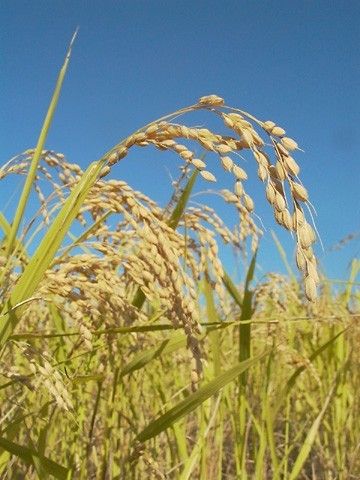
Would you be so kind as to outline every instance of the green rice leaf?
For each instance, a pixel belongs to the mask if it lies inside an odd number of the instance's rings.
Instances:
[[[181,195],[175,208],[172,213],[172,214],[167,223],[169,227],[175,230],[177,227],[186,208],[190,195],[195,183],[198,174],[198,170],[194,170],[194,171],[190,177],[188,182]]]
[[[34,449],[27,447],[22,446],[8,440],[4,438],[0,437],[0,447],[13,455],[14,455],[21,459],[26,464],[35,466],[37,470],[43,471],[47,474],[53,475],[57,479],[62,480],[66,480],[71,470],[57,463],[42,455],[39,455]]]
[[[51,125],[62,87],[70,59],[72,47],[78,31],[76,29],[68,48],[64,63],[59,73],[55,88],[39,137],[23,189],[15,214],[8,237],[6,251],[7,255],[11,255],[20,223],[22,219],[36,174],[49,129]]]
[[[148,363],[157,358],[161,355],[171,353],[177,350],[186,346],[186,336],[181,332],[179,332],[165,340],[158,346],[139,353],[127,364],[123,367],[120,373],[120,377],[123,377],[132,373],[135,371],[140,369],[147,365]]]
[[[250,358],[251,352],[251,324],[248,320],[252,319],[253,312],[253,308],[252,304],[253,294],[252,290],[250,289],[250,285],[253,279],[255,270],[257,254],[257,249],[252,258],[247,272],[242,303],[239,328],[239,361],[241,362]],[[247,375],[245,371],[240,377],[242,385],[245,385],[247,380]]]
[[[238,291],[238,289],[234,283],[233,282],[231,278],[227,273],[228,272],[224,271],[223,282],[224,285],[226,289],[236,303],[241,309],[242,307],[242,300]]]
[[[321,423],[329,404],[335,390],[336,384],[336,380],[332,386],[327,396],[323,406],[320,412],[317,416],[311,427],[308,432],[296,459],[292,470],[289,477],[289,480],[296,480],[301,472],[302,468],[306,461],[309,455],[319,430]]]
[[[216,394],[225,386],[234,380],[242,373],[260,360],[270,352],[268,350],[253,358],[234,366],[197,390],[164,414],[149,424],[143,431],[139,433],[136,439],[140,442],[144,442],[154,437],[194,410],[209,398]]]
[[[3,214],[4,213],[0,212],[0,227],[4,233],[5,240],[6,242],[6,238],[10,235],[11,231],[11,225],[7,220]],[[15,239],[15,250],[20,252],[23,257],[27,259],[27,255],[26,250],[23,244],[17,239]]]
[[[271,231],[271,234],[275,243],[277,249],[283,262],[286,269],[291,280],[295,283],[296,281],[296,277],[293,270],[292,269],[289,262],[285,251],[282,245],[274,231]]]
[[[217,329],[208,329],[209,337],[211,342],[212,358],[213,369],[214,377],[217,377],[221,372],[221,331]],[[215,302],[212,288],[206,277],[203,282],[203,287],[206,303],[207,318],[209,323],[214,324],[218,323],[219,319],[216,311]]]

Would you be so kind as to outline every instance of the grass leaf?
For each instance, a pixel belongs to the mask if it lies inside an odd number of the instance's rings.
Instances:
[[[36,174],[37,169],[45,143],[53,118],[60,94],[70,59],[72,47],[78,31],[76,30],[71,40],[65,59],[64,63],[59,73],[55,88],[40,134],[31,163],[25,182],[21,196],[18,203],[13,222],[12,221],[11,230],[8,235],[6,252],[8,256],[12,253],[13,247],[20,223],[22,219],[31,190]]]
[[[157,347],[152,348],[136,354],[132,360],[122,368],[120,374],[120,378],[130,374],[137,370],[142,368],[154,359],[158,358],[160,355],[174,352],[178,349],[186,346],[186,336],[181,332],[177,332],[177,333],[165,340]]]
[[[237,364],[197,390],[157,419],[152,422],[141,432],[136,437],[139,442],[143,442],[157,435],[182,418],[187,415],[198,407],[205,401],[220,391],[225,386],[234,380],[242,373],[260,360],[270,352],[266,351],[253,358],[241,363]]]
[[[306,460],[309,455],[319,429],[322,420],[324,416],[334,392],[336,387],[336,379],[327,396],[323,406],[321,410],[315,419],[308,432],[302,446],[296,459],[292,470],[289,477],[289,480],[296,480],[301,472],[303,466]]]
[[[44,456],[38,454],[34,449],[27,447],[22,446],[8,440],[0,436],[0,448],[5,450],[21,459],[26,464],[35,466],[37,470],[40,469],[48,474],[52,475],[57,479],[62,480],[66,480],[70,473],[69,469],[55,462]]]

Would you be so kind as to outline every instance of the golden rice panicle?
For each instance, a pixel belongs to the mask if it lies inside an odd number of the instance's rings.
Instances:
[[[255,207],[252,197],[245,189],[248,174],[241,164],[234,161],[234,156],[240,157],[239,152],[247,150],[252,154],[257,164],[257,173],[260,181],[264,183],[267,199],[273,209],[275,220],[286,229],[293,231],[302,254],[307,258],[306,267],[298,254],[297,263],[306,277],[315,278],[311,247],[315,240],[315,234],[306,220],[301,218],[302,212],[300,204],[308,204],[308,194],[298,177],[300,168],[290,153],[298,149],[297,142],[286,135],[285,130],[271,121],[262,122],[246,112],[226,106],[223,98],[217,95],[208,95],[201,98],[196,104],[168,115],[147,125],[124,139],[104,156],[101,177],[105,177],[117,163],[128,155],[131,147],[154,147],[161,151],[170,151],[181,159],[185,169],[196,168],[203,179],[209,182],[215,182],[216,178],[207,161],[196,154],[196,149],[200,147],[217,156],[222,167],[234,177],[234,193],[223,189],[222,194],[225,201],[234,205],[239,214],[238,243],[250,236],[255,247],[260,233],[251,217]],[[127,226],[127,240],[119,228],[116,244],[138,237],[145,241],[139,232],[139,224],[147,226],[149,237],[153,242],[148,245],[154,256],[151,261],[157,268],[153,271],[143,257],[136,261],[130,256],[126,263],[129,274],[144,289],[149,297],[155,295],[152,286],[159,277],[161,282],[165,275],[170,275],[173,281],[171,288],[177,288],[173,295],[180,295],[179,279],[175,280],[174,274],[161,270],[158,257],[167,258],[175,271],[177,267],[170,257],[178,257],[179,240],[170,245],[164,227],[158,224],[164,213],[156,204],[134,192],[123,182],[98,180],[77,219],[85,226],[89,214],[96,221],[109,210],[122,215]],[[64,191],[73,187],[80,179],[82,172],[80,168],[67,162],[63,155],[44,150],[36,188],[46,223],[50,218],[40,184],[41,176],[51,182],[60,202],[64,202]],[[218,117],[230,131],[230,135],[224,135],[205,128],[191,127],[181,123],[174,123],[174,119],[196,110],[203,110]],[[11,162],[1,172],[2,176],[12,173],[22,173],[27,168],[33,152],[29,150],[16,161]],[[103,247],[97,242],[97,251],[112,256],[109,240],[116,237],[105,230],[102,234]],[[169,248],[158,248],[154,239],[160,232]],[[260,136],[259,132],[264,131],[270,140],[270,145]],[[191,268],[194,272],[195,257],[190,255]],[[309,286],[306,291],[313,299],[313,290]],[[192,304],[183,307],[192,314]],[[83,327],[84,341],[86,331]],[[174,312],[168,311],[174,318]]]
[[[302,248],[310,249],[316,238],[315,234],[308,223],[302,226],[293,222],[293,213],[295,209],[300,210],[299,202],[307,203],[309,199],[306,188],[297,180],[300,169],[290,152],[299,148],[296,141],[286,136],[286,131],[271,121],[261,122],[245,112],[230,110],[230,113],[220,113],[225,125],[239,135],[240,139],[239,149],[251,149],[258,166],[258,176],[261,181],[266,183],[266,197],[273,209],[276,222],[288,230],[295,230],[298,245]],[[235,194],[243,200],[243,205],[249,213],[253,211],[254,205],[251,197],[244,192],[242,181],[247,179],[247,174],[233,163],[232,159],[228,156],[220,160],[225,170],[233,172],[237,180],[235,186]],[[269,136],[275,155],[275,163],[271,164],[269,156],[263,151],[265,144],[254,128],[252,122],[262,127]],[[307,298],[312,301],[315,297],[316,290],[311,280],[307,280],[305,291]],[[305,272],[305,278],[311,278],[316,284],[317,278],[315,278],[316,263],[312,262],[311,275]],[[226,194],[226,201],[237,204],[230,194]],[[290,199],[287,198],[286,190],[290,191]],[[314,255],[307,252],[308,256]]]
[[[58,407],[66,411],[72,410],[73,406],[70,394],[64,383],[62,376],[56,368],[51,365],[53,361],[50,356],[46,351],[40,353],[30,345],[23,342],[17,342],[17,346],[22,350],[24,356],[28,361],[28,366],[31,372],[33,378],[31,381],[31,390],[36,390],[38,396],[41,394],[50,394],[54,399]]]
[[[302,302],[296,288],[294,288],[294,284],[289,281],[287,277],[276,273],[268,273],[260,283],[256,286],[254,300],[256,308],[256,311],[262,311],[266,313],[267,309],[269,306],[272,313],[277,311],[277,319],[281,314],[286,320],[288,313],[288,307],[289,303],[301,307]],[[280,325],[283,322],[279,322]]]

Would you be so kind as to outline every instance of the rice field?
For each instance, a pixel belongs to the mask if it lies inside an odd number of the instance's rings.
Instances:
[[[11,219],[0,211],[0,293],[1,307],[0,340],[1,352],[0,479],[222,479],[341,480],[360,479],[360,388],[358,259],[353,260],[348,280],[337,290],[320,270],[312,248],[318,237],[314,220],[314,209],[300,175],[298,144],[279,125],[228,105],[217,95],[202,96],[197,102],[152,122],[126,137],[84,171],[60,153],[44,148],[71,56],[70,45],[36,146],[10,159],[0,167],[0,183],[25,178]],[[114,175],[114,168],[133,150],[141,148],[172,154],[179,164],[179,176],[169,187],[169,202],[163,206]],[[274,233],[274,238],[289,275],[275,273],[257,275],[257,254],[263,234],[247,182],[249,172],[244,168],[243,155],[251,159],[278,228],[288,230],[294,241],[295,272]],[[191,202],[191,196],[199,182],[217,188],[214,162],[227,173],[228,189],[217,190],[220,199],[234,209],[237,225],[228,225],[212,207]],[[221,254],[226,245],[236,251],[246,267],[240,285],[227,271]],[[208,116],[218,128],[192,127],[186,119],[196,111]]]

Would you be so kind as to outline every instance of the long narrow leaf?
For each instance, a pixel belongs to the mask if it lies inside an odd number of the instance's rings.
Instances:
[[[167,412],[149,424],[143,431],[138,434],[137,439],[138,441],[143,442],[157,435],[182,418],[200,406],[203,402],[217,393],[226,385],[233,381],[235,379],[243,372],[260,360],[270,352],[266,351],[259,355],[242,363],[237,364],[208,383],[200,388],[194,393],[190,395]]]
[[[6,251],[7,255],[11,254],[20,223],[22,219],[31,190],[36,174],[38,166],[48,133],[55,111],[59,98],[61,90],[68,66],[70,59],[72,47],[78,31],[76,30],[71,40],[65,59],[64,63],[59,73],[55,88],[40,134],[26,179],[23,189],[15,214],[14,218],[8,238]]]
[[[177,227],[186,208],[190,195],[195,183],[198,174],[198,170],[194,170],[194,171],[190,177],[188,182],[181,195],[174,210],[173,211],[171,216],[167,223],[169,227],[175,230]]]
[[[122,369],[120,373],[120,377],[123,377],[137,370],[142,368],[154,359],[158,357],[163,354],[171,353],[182,347],[186,347],[186,336],[182,333],[177,333],[171,337],[162,341],[160,345],[147,350],[138,354],[127,364]]]
[[[209,337],[211,342],[212,358],[213,369],[214,377],[218,376],[221,371],[221,331],[217,329],[209,330]],[[215,302],[212,289],[206,277],[203,281],[203,286],[206,303],[207,318],[209,323],[216,324],[219,319],[216,311]]]
[[[230,277],[224,270],[223,283],[226,289],[233,299],[237,304],[241,309],[242,307],[242,300],[237,288]]]
[[[0,448],[1,448],[18,457],[24,462],[29,465],[33,465],[60,480],[66,480],[70,473],[69,469],[55,462],[44,456],[40,455],[33,449],[19,445],[4,438],[0,437]]]
[[[271,231],[271,234],[275,243],[277,249],[283,262],[286,269],[291,280],[295,283],[296,281],[296,277],[293,271],[287,258],[286,252],[285,251],[282,245],[274,231]]]
[[[10,235],[11,230],[11,226],[1,211],[0,213],[0,227],[3,231],[4,232],[5,240],[6,242],[6,238]],[[16,250],[19,251],[24,258],[27,258],[27,255],[26,250],[24,246],[20,241],[16,239],[15,242]]]
[[[335,381],[328,394],[325,401],[323,406],[320,412],[317,416],[310,429],[304,441],[302,446],[296,459],[292,470],[289,477],[289,480],[296,480],[301,472],[303,466],[307,459],[309,455],[317,434],[322,420],[327,409],[334,392],[336,385],[336,381]]]
[[[247,321],[250,320],[252,316],[253,312],[252,303],[253,293],[250,288],[250,285],[254,275],[257,255],[257,251],[255,251],[250,264],[246,277],[241,312],[239,330],[239,362],[243,361],[250,357],[251,327],[251,323]],[[242,375],[242,380],[244,384],[246,379],[246,375]]]

